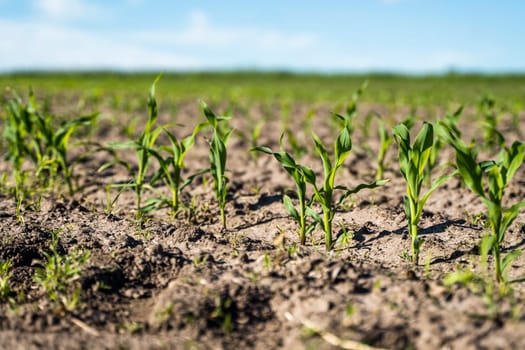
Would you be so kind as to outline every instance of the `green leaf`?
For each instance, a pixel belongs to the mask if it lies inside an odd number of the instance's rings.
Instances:
[[[209,108],[205,102],[201,100],[202,101],[199,101],[200,106],[204,113],[209,123],[214,129],[217,128],[218,120],[217,116],[213,113],[213,111]]]
[[[219,127],[219,122],[224,121],[230,120],[232,118],[229,116],[218,116],[208,107],[204,101],[199,101],[201,107],[208,121],[209,125],[211,125],[214,130],[214,133],[216,133],[220,136],[218,136],[224,144],[228,143],[230,137],[233,132],[233,129],[229,129],[224,133]]]
[[[423,126],[416,138],[414,142],[413,149],[417,150],[420,152],[418,153],[423,153],[427,150],[433,146],[433,125],[427,122],[424,122]]]
[[[129,140],[131,141],[111,142],[107,145],[112,149],[116,150],[121,149],[136,149],[140,147],[141,147],[140,144],[135,141],[133,141]]]
[[[190,184],[191,184],[193,180],[197,177],[206,173],[210,172],[210,169],[208,168],[204,169],[202,169],[187,177],[185,181],[181,184],[180,189],[181,191]]]
[[[511,225],[518,215],[520,211],[524,206],[525,208],[525,201],[522,201],[510,207],[503,210],[503,215],[501,225],[501,229],[504,233],[505,232],[507,228]]]
[[[410,140],[410,136],[408,128],[403,124],[399,124],[392,129],[392,133],[395,141],[398,146],[398,155],[401,173],[406,180],[411,176],[411,172],[409,168],[411,162],[409,161],[411,152]]]
[[[503,177],[500,170],[497,166],[491,168],[488,174],[489,196],[491,200],[496,203],[501,203],[503,195],[503,191],[505,186],[503,182]]]
[[[283,167],[287,168],[287,170],[293,170],[297,169],[297,165],[295,161],[291,155],[284,151],[274,152],[273,154],[276,159]]]
[[[311,234],[314,230],[317,225],[319,224],[317,220],[316,222],[315,220],[307,226],[305,232],[305,236],[307,236]],[[319,218],[320,220],[320,217]]]
[[[306,215],[312,218],[315,222],[321,226],[323,226],[323,220],[320,215],[311,208],[310,207],[306,207]]]
[[[416,137],[413,147],[412,160],[417,170],[419,175],[423,174],[427,163],[431,153],[431,149],[433,145],[434,141],[433,132],[433,127],[431,123],[424,122],[422,129]]]
[[[318,153],[322,160],[324,170],[325,174],[326,175],[330,173],[332,169],[332,165],[331,165],[328,153],[324,145],[317,135],[314,132],[312,135],[317,153]]]
[[[283,197],[283,203],[285,208],[289,214],[293,217],[296,222],[300,222],[300,216],[298,212],[294,206],[289,196],[285,195]]]
[[[396,141],[403,149],[403,150],[407,151],[411,149],[410,144],[410,138],[409,129],[403,124],[399,124],[394,127],[393,126],[392,132],[395,137],[396,137]],[[409,152],[404,152],[407,153]]]
[[[337,204],[339,206],[346,198],[352,194],[358,193],[359,192],[364,189],[373,189],[384,185],[390,181],[388,179],[384,179],[382,180],[378,180],[371,183],[366,183],[360,184],[354,188],[350,188],[345,186],[337,186],[333,189],[339,190],[343,190],[344,192]]]
[[[489,173],[493,168],[493,167],[497,166],[497,162],[493,160],[488,160],[490,161],[485,161],[479,162],[479,165],[483,173]]]
[[[466,285],[468,284],[475,279],[475,275],[469,270],[460,270],[449,274],[447,274],[443,280],[443,284],[446,286],[451,286],[455,284],[461,284]]]
[[[506,255],[505,256],[502,261],[502,274],[506,276],[506,272],[512,261],[514,261],[514,260],[522,255],[522,252],[518,250],[514,250]]]
[[[337,167],[341,166],[344,161],[351,151],[352,147],[351,137],[349,131],[346,127],[344,127],[336,140],[334,147],[335,152],[336,166]]]
[[[108,162],[104,164],[97,169],[97,172],[101,172],[115,165],[121,165],[125,167],[128,171],[131,169],[130,165],[122,160],[117,159],[111,162]]]
[[[314,171],[310,168],[305,166],[300,165],[297,167],[299,167],[306,181],[307,182],[314,185],[316,184],[316,176]]]
[[[250,149],[251,152],[260,152],[272,155],[275,153],[271,150],[271,148],[264,146],[258,146]]]
[[[167,202],[164,198],[160,197],[154,197],[147,199],[144,203],[144,204],[140,209],[141,213],[148,213],[158,209],[159,208],[164,204],[168,203]]]
[[[156,122],[158,114],[157,103],[155,97],[155,88],[162,75],[163,74],[159,74],[151,85],[148,100],[148,120],[145,127],[144,133],[147,134],[151,129]]]
[[[405,213],[407,220],[409,224],[412,223],[412,218],[415,213],[412,213],[410,204],[410,200],[408,196],[404,196],[403,198]]]
[[[480,252],[481,260],[484,264],[485,263],[487,262],[487,258],[495,243],[495,236],[493,235],[486,235],[482,237],[480,244]]]
[[[517,171],[522,164],[524,159],[525,153],[525,144],[521,143],[522,142],[515,141],[509,150],[505,152],[504,157],[504,166],[506,169],[505,180],[505,184],[509,184],[516,171]]]

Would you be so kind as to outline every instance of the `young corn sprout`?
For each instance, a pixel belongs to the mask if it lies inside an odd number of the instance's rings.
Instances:
[[[226,223],[225,207],[227,196],[227,185],[229,181],[228,177],[225,174],[226,170],[227,152],[226,146],[233,131],[234,130],[227,127],[224,127],[219,123],[223,121],[227,121],[232,118],[228,116],[217,116],[202,100],[200,103],[209,124],[213,129],[213,135],[210,144],[210,151],[209,155],[210,159],[210,170],[214,183],[214,189],[219,206],[222,225],[225,230],[227,226]]]
[[[308,202],[306,196],[306,185],[308,181],[310,183],[315,182],[315,175],[312,169],[296,163],[295,159],[288,153],[282,149],[283,134],[280,141],[281,146],[281,150],[277,152],[274,152],[268,147],[261,146],[252,148],[252,151],[262,152],[271,155],[279,162],[294,181],[296,186],[296,195],[298,199],[299,209],[294,206],[290,197],[286,193],[283,197],[283,203],[286,210],[299,225],[299,236],[301,244],[305,244],[307,235],[311,233],[315,227],[317,223],[307,224],[307,214]]]
[[[33,128],[33,119],[31,116],[29,106],[25,106],[17,95],[16,100],[9,101],[7,107],[8,113],[8,117],[4,125],[3,135],[7,145],[7,156],[12,165],[12,177],[15,183],[15,198],[17,203],[16,208],[16,214],[17,218],[21,218],[21,208],[26,196],[26,172],[22,170],[23,161],[27,158],[36,159],[36,157],[32,157],[33,153],[28,144],[29,138]]]
[[[91,124],[98,114],[93,114],[62,123],[58,129],[54,128],[51,123],[52,117],[50,116],[45,118],[37,113],[37,122],[39,126],[40,139],[46,150],[44,157],[39,160],[38,174],[46,169],[53,178],[58,171],[65,180],[70,194],[74,194],[73,181],[73,164],[68,163],[68,157],[69,141],[72,134],[79,126]]]
[[[150,162],[157,138],[164,129],[161,127],[155,127],[158,113],[157,102],[155,96],[155,87],[161,76],[158,76],[151,86],[148,101],[148,119],[144,129],[137,140],[110,143],[111,149],[134,149],[137,159],[138,167],[133,179],[130,183],[113,185],[114,187],[127,188],[133,188],[136,195],[136,219],[140,220],[149,208],[142,208],[142,198],[144,190],[150,186],[146,178],[150,166]],[[102,165],[103,166],[98,170],[102,170],[116,163],[123,163],[119,160]]]
[[[15,194],[19,207],[23,198],[23,190],[25,179],[22,169],[22,163],[27,159],[31,161],[35,167],[35,171],[43,185],[51,187],[54,183],[56,177],[59,173],[66,182],[70,194],[74,193],[73,182],[73,164],[68,159],[69,144],[70,138],[74,131],[81,126],[90,124],[98,117],[97,113],[77,118],[63,123],[57,127],[52,124],[53,115],[43,115],[38,109],[35,97],[31,90],[28,103],[24,104],[18,96],[8,103],[9,118],[3,133],[8,145],[8,156],[13,164],[13,175],[16,185]]]
[[[485,95],[480,101],[478,105],[478,113],[480,114],[483,131],[483,137],[485,144],[486,148],[492,149],[495,147],[504,147],[504,137],[498,129],[498,125],[500,121],[500,117],[496,111],[496,103],[494,99]]]
[[[421,192],[423,182],[425,178],[425,169],[429,160],[434,140],[433,125],[425,122],[421,130],[412,145],[409,129],[404,124],[400,124],[394,127],[392,131],[398,147],[399,160],[400,170],[406,183],[406,190],[407,194],[404,198],[405,210],[408,222],[409,233],[411,238],[411,259],[413,263],[417,265],[419,260],[419,254],[423,241],[418,235],[418,225],[425,203],[433,192],[445,181],[450,178],[450,175],[444,175],[439,177],[433,181],[428,191],[422,195]]]
[[[339,132],[343,128],[347,128],[351,136],[355,128],[354,127],[353,122],[357,114],[357,103],[359,99],[368,85],[368,79],[353,93],[351,100],[344,109],[344,113],[340,114],[336,113],[333,113],[333,116],[338,118],[331,119],[332,123],[330,125],[334,134]],[[339,106],[334,110],[339,110],[342,108]]]
[[[499,160],[493,161],[476,162],[476,152],[470,147],[466,146],[460,138],[444,123],[440,123],[439,132],[444,138],[456,151],[456,165],[460,175],[468,188],[482,199],[487,208],[488,214],[487,216],[491,230],[490,234],[482,239],[482,247],[492,252],[495,266],[494,271],[496,281],[503,286],[507,285],[508,279],[506,272],[514,258],[520,255],[521,251],[513,251],[502,257],[502,246],[505,236],[505,232],[517,217],[521,208],[525,207],[525,201],[521,201],[509,207],[503,206],[503,197],[506,188],[523,162],[525,154],[525,144],[518,141],[514,142],[509,148],[505,147],[500,151]]]
[[[376,174],[376,180],[383,180],[384,176],[385,164],[385,157],[388,150],[393,141],[393,135],[390,135],[383,119],[379,114],[374,112],[367,115],[365,122],[365,137],[368,138],[368,131],[370,127],[373,120],[375,120],[377,124],[377,130],[380,143],[376,158],[377,167]],[[366,146],[369,151],[370,147]]]
[[[184,159],[189,149],[193,146],[197,135],[208,123],[200,123],[194,129],[192,134],[179,141],[173,133],[166,129],[164,131],[170,142],[170,146],[162,146],[157,149],[150,149],[150,153],[159,161],[159,169],[150,182],[154,184],[159,177],[167,185],[171,192],[171,196],[170,205],[174,214],[177,215],[179,211],[179,199],[181,191],[193,181],[195,177],[203,173],[202,171],[191,175],[183,182],[181,173],[184,167]],[[162,150],[168,153],[168,157],[163,157],[160,152]],[[159,201],[155,197],[151,203],[152,205]]]
[[[324,176],[322,188],[317,186],[315,175],[305,177],[306,181],[310,183],[314,189],[314,194],[313,199],[322,207],[322,217],[312,210],[308,211],[309,215],[318,223],[322,226],[325,234],[325,239],[326,249],[330,251],[333,246],[332,224],[335,214],[337,206],[343,202],[349,195],[356,193],[363,189],[367,188],[371,189],[385,184],[387,181],[382,180],[367,184],[361,184],[354,188],[349,188],[345,186],[335,185],[335,179],[337,173],[350,153],[352,148],[351,135],[351,124],[353,112],[344,116],[340,115],[336,115],[342,122],[342,127],[333,147],[333,153],[334,161],[331,160],[326,147],[317,135],[313,134],[315,149],[323,164]],[[336,205],[334,202],[334,190],[340,190],[344,192]]]

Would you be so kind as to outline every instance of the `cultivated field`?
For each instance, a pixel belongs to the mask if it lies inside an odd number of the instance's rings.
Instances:
[[[202,74],[131,75],[101,74],[32,74],[0,76],[0,127],[2,131],[0,171],[0,349],[232,349],[377,349],[525,349],[525,287],[525,258],[521,254],[525,240],[525,144],[525,77],[448,75],[439,77],[365,76],[328,76],[248,73]]]

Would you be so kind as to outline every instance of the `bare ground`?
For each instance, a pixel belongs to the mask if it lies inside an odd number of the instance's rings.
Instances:
[[[482,204],[454,178],[436,191],[427,204],[420,227],[424,242],[420,266],[413,266],[404,256],[410,246],[402,200],[405,189],[395,160],[395,145],[390,149],[385,177],[392,179],[386,186],[357,194],[336,214],[334,225],[337,235],[352,231],[351,239],[345,244],[339,241],[333,251],[326,253],[321,230],[317,228],[304,247],[298,244],[295,225],[282,206],[282,195],[293,190],[293,183],[273,158],[261,154],[256,160],[248,153],[249,143],[236,134],[229,144],[229,198],[227,206],[228,229],[222,230],[210,180],[201,177],[186,190],[183,200],[191,207],[175,218],[166,210],[157,211],[140,225],[134,219],[134,193],[124,191],[108,213],[106,185],[130,179],[125,169],[116,167],[101,173],[95,170],[110,158],[104,154],[95,154],[76,167],[80,189],[73,197],[45,193],[39,206],[27,206],[22,221],[16,219],[14,200],[6,194],[2,195],[0,205],[0,260],[10,260],[13,265],[12,287],[18,296],[16,302],[1,301],[0,306],[0,349],[233,349],[323,349],[352,348],[354,342],[387,349],[525,349],[525,315],[522,308],[525,297],[522,286],[516,283],[512,296],[496,302],[491,310],[480,292],[463,286],[445,287],[442,282],[445,275],[460,268],[480,269],[477,245],[485,231]],[[80,274],[81,304],[73,311],[67,311],[58,303],[52,303],[33,279],[36,266],[44,257],[53,231],[60,231],[59,253],[69,254],[78,249],[91,251],[91,257]],[[354,150],[338,177],[340,184],[353,185],[373,179],[374,161],[360,148],[358,129],[354,138]],[[124,138],[115,117],[107,118],[95,132],[95,139],[102,143]],[[202,136],[188,155],[187,168],[193,171],[207,166],[207,144]],[[522,248],[525,238],[525,218],[522,214],[508,232],[505,243],[507,250]],[[292,110],[291,127],[302,144],[312,145],[302,130],[307,106],[295,106]],[[270,117],[258,142],[277,148],[282,124]],[[180,107],[177,122],[191,126],[203,118],[193,103]],[[314,120],[314,129],[325,140],[330,139],[329,114],[322,107]],[[256,108],[250,111],[250,118],[234,115],[233,126],[247,132],[264,113]],[[524,198],[525,173],[521,169],[507,193],[512,202]],[[381,106],[365,106],[360,116],[372,107],[393,120],[400,120],[404,111],[391,111]],[[521,258],[514,262],[510,272],[514,276],[523,276],[525,259]],[[320,171],[320,164],[311,151],[300,161]],[[377,148],[374,134],[369,146]],[[122,154],[122,158],[133,160],[132,154]],[[181,136],[190,129],[181,127]],[[444,160],[451,154],[445,150]]]

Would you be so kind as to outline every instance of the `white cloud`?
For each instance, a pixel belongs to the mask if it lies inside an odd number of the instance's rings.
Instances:
[[[131,70],[138,69],[166,70],[173,69],[224,69],[247,68],[314,70],[325,71],[344,71],[397,70],[409,72],[435,72],[455,68],[459,69],[475,67],[492,69],[480,54],[463,50],[453,50],[436,47],[431,49],[397,46],[379,49],[372,47],[366,49],[349,41],[343,45],[309,33],[295,33],[281,30],[233,26],[221,26],[214,23],[202,12],[193,12],[188,19],[187,25],[182,29],[168,31],[158,29],[146,32],[102,31],[78,29],[70,22],[54,21],[49,17],[39,21],[33,19],[21,20],[0,20],[0,33],[11,33],[0,41],[0,71],[23,69],[99,69],[103,68]]]
[[[95,5],[84,0],[35,0],[34,5],[37,10],[45,16],[55,19],[66,19],[89,18],[96,16],[103,13],[103,10]]]
[[[189,22],[187,27],[181,31],[149,31],[137,33],[136,37],[145,42],[172,45],[178,45],[232,48],[242,48],[246,50],[255,49],[301,49],[310,47],[314,47],[318,40],[316,35],[309,33],[287,33],[282,31],[256,28],[238,27],[233,26],[225,27],[216,26],[211,22],[206,14],[200,11],[194,11],[189,16]]]
[[[0,41],[0,70],[27,69],[81,69],[100,68],[123,69],[141,69],[194,68],[203,63],[190,56],[181,54],[172,51],[154,50],[127,42],[123,42],[117,38],[103,35],[98,35],[74,29],[61,25],[42,22],[24,22],[4,20],[0,20],[0,32],[8,32],[12,34]]]

